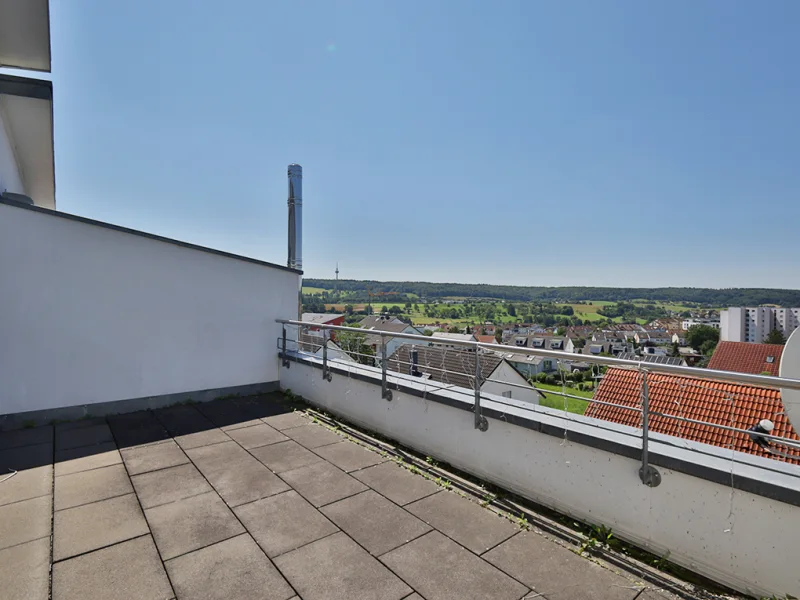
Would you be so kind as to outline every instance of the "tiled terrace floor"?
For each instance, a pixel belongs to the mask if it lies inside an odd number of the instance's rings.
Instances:
[[[286,408],[278,396],[227,400],[10,432],[0,433],[0,470],[17,469],[18,473],[0,484],[0,595],[6,600],[57,600],[128,599],[177,599],[356,600],[533,599],[661,600],[671,597],[580,557],[535,532],[526,532],[473,502],[407,470]]]

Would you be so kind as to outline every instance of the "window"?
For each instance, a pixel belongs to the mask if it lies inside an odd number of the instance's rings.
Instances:
[[[766,361],[768,363],[774,363],[774,356],[767,356]]]
[[[506,391],[502,392],[502,396],[506,398],[512,398],[512,391],[508,390],[510,391]]]

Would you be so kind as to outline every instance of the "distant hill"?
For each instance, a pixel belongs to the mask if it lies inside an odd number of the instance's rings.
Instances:
[[[373,292],[395,292],[399,294],[414,294],[426,298],[456,297],[490,298],[519,301],[551,301],[565,302],[588,301],[627,301],[639,299],[672,303],[695,303],[718,307],[737,306],[757,306],[763,304],[773,304],[789,307],[800,307],[800,290],[752,288],[679,288],[675,287],[653,288],[569,287],[550,287],[418,282],[386,282],[367,280],[338,280],[338,289],[343,292],[366,292],[368,288]],[[333,289],[336,282],[330,279],[308,279],[303,280],[304,286]]]

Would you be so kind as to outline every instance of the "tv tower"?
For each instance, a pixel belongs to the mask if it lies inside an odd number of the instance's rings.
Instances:
[[[339,273],[338,260],[336,264],[335,277],[335,292],[339,293],[338,292],[338,281]]]

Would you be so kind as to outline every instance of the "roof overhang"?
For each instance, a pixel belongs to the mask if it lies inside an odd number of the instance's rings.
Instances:
[[[55,209],[55,184],[53,130],[52,85],[49,81],[0,74],[0,115],[11,142],[25,190],[25,194],[31,197],[35,205],[45,208]]]
[[[0,5],[0,67],[9,67],[29,70],[51,72],[51,63],[49,15],[49,0],[1,0]]]

